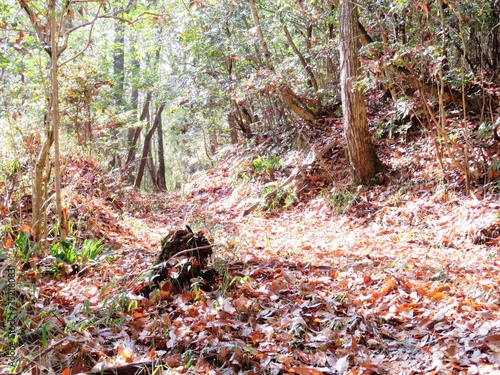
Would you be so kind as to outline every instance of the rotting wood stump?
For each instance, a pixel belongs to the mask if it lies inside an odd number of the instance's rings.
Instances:
[[[210,290],[216,273],[213,269],[208,269],[208,262],[213,252],[213,246],[204,235],[201,231],[196,233],[192,231],[190,227],[186,225],[186,229],[180,229],[172,231],[161,240],[161,251],[154,264],[153,269],[153,275],[151,283],[140,290],[138,293],[148,297],[152,290],[159,288],[161,281],[167,280],[171,282],[174,287],[181,289],[186,289],[196,280],[201,281],[200,288]]]

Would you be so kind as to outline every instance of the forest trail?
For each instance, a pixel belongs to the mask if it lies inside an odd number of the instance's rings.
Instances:
[[[264,370],[268,373],[326,374],[331,373],[458,373],[462,371],[485,374],[498,372],[500,355],[495,346],[500,339],[498,255],[496,235],[499,205],[493,201],[464,198],[426,188],[404,192],[400,187],[376,187],[360,192],[356,201],[343,213],[336,212],[321,196],[286,210],[255,211],[245,216],[245,209],[256,192],[238,190],[229,174],[230,166],[222,166],[196,177],[183,193],[171,192],[154,198],[163,203],[160,210],[148,218],[148,242],[153,245],[150,261],[154,261],[160,239],[170,230],[190,225],[205,232],[217,246],[215,253],[216,262],[223,264],[230,287],[222,281],[223,294],[207,294],[206,304],[192,301],[197,313],[177,307],[178,331],[176,342],[201,353],[210,341],[195,332],[208,328],[210,337],[229,349],[222,353],[214,348],[199,357],[197,370],[218,367],[233,373],[246,373],[242,369]]]

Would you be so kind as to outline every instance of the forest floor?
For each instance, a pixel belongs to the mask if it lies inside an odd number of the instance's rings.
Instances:
[[[105,181],[92,160],[67,162],[77,171],[71,205],[84,224],[76,228],[74,235],[101,237],[115,250],[98,265],[75,274],[70,271],[51,277],[31,271],[18,276],[20,298],[27,300],[24,316],[31,321],[22,328],[28,333],[44,326],[44,342],[41,348],[39,335],[16,349],[20,371],[67,374],[160,359],[163,373],[246,374],[500,374],[500,280],[499,267],[500,203],[492,190],[482,186],[467,197],[457,185],[439,183],[439,170],[429,151],[430,142],[421,142],[421,149],[401,152],[394,160],[385,155],[384,162],[401,173],[384,184],[355,190],[342,185],[348,172],[341,154],[330,149],[329,172],[337,184],[325,185],[324,169],[305,164],[308,155],[288,155],[279,171],[264,171],[259,176],[252,162],[259,150],[234,150],[214,169],[198,173],[182,191],[142,195]],[[158,255],[160,240],[171,231],[187,225],[205,234],[215,246],[211,266],[219,272],[210,292],[196,287],[182,292],[165,284],[147,299],[135,293]],[[299,195],[286,210],[278,196],[263,194],[263,186],[280,187],[296,169]],[[398,154],[398,142],[388,146]],[[95,186],[107,186],[107,190],[97,190]]]

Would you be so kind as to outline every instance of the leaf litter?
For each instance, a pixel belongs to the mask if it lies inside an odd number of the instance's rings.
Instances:
[[[160,359],[164,366],[158,370],[164,373],[252,374],[492,374],[500,372],[500,318],[498,261],[498,205],[493,198],[466,198],[426,186],[406,190],[392,184],[359,191],[357,200],[341,215],[331,208],[326,195],[314,194],[285,210],[254,211],[244,216],[245,204],[261,191],[259,182],[238,183],[233,175],[238,158],[231,158],[194,179],[184,192],[171,192],[146,196],[130,191],[118,199],[121,207],[110,206],[107,197],[82,198],[86,192],[75,194],[73,204],[84,212],[92,213],[91,230],[104,236],[116,248],[114,257],[83,273],[51,279],[38,275],[32,277],[33,288],[19,288],[18,292],[36,300],[29,304],[29,316],[35,317],[25,329],[30,332],[46,326],[58,328],[48,331],[44,346],[51,349],[34,364],[29,361],[33,347],[41,341],[28,340],[16,350],[22,370],[64,373],[70,366],[72,373]],[[169,231],[187,224],[202,228],[217,246],[211,265],[219,272],[216,287],[208,293],[195,286],[182,292],[166,282],[147,299],[136,295],[134,289],[154,262],[161,240]],[[316,177],[314,186],[321,190],[321,179]]]

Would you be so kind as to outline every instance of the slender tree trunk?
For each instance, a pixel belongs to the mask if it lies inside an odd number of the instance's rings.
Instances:
[[[120,106],[124,104],[123,96],[124,92],[124,75],[125,57],[124,50],[125,30],[124,26],[123,21],[117,19],[114,23],[115,36],[114,40],[113,57],[113,68],[115,85],[114,88],[114,92],[115,102]]]
[[[159,189],[166,190],[166,177],[165,158],[164,151],[163,136],[162,121],[161,116],[158,119],[157,133],[158,141],[158,168],[156,176],[156,184]]]
[[[216,128],[217,127],[213,126],[209,133],[210,143],[210,151],[212,156],[215,155],[219,146]]]
[[[319,90],[319,87],[316,79],[311,67],[295,44],[291,35],[286,25],[287,24],[283,24],[283,29],[285,33],[288,42],[290,46],[299,59],[300,62],[303,67],[308,75],[312,86],[316,92]]]
[[[66,216],[62,206],[61,178],[60,165],[60,153],[59,130],[59,125],[60,119],[59,112],[58,59],[59,55],[57,27],[56,22],[56,0],[50,0],[49,10],[50,14],[51,48],[51,75],[52,97],[52,123],[54,138],[54,155],[55,177],[56,203],[56,212],[59,223],[59,232],[60,238],[64,240],[67,234],[67,227]]]
[[[341,83],[343,112],[344,116],[344,132],[347,144],[347,148],[353,179],[356,184],[368,184],[381,169],[382,165],[376,154],[375,149],[372,143],[369,131],[363,94],[355,85],[358,80],[358,72],[360,65],[358,59],[358,40],[361,36],[359,32],[356,4],[350,0],[339,0],[340,26]]]
[[[33,237],[35,242],[40,242],[42,238],[42,234],[44,233],[45,222],[43,208],[42,210],[44,199],[44,175],[50,167],[47,166],[51,147],[53,143],[53,132],[51,127],[47,131],[46,138],[35,162],[35,177],[33,185],[32,212],[32,217]]]
[[[140,188],[142,181],[149,153],[150,152],[151,140],[158,125],[161,120],[160,119],[165,105],[163,102],[156,113],[154,121],[152,126],[147,133],[145,137],[142,156],[139,167],[135,183],[135,188]]]
[[[255,28],[256,28],[262,50],[264,54],[266,65],[268,68],[274,71],[273,65],[271,61],[271,54],[269,50],[263,33],[258,14],[255,4],[254,0],[248,0]]]
[[[142,129],[141,127],[136,127],[135,129],[131,129],[133,133],[129,133],[129,150],[127,158],[125,165],[127,180],[132,183],[134,181],[133,174],[134,170],[133,166],[136,156],[137,149],[137,145]],[[139,120],[143,121],[147,118],[149,111],[151,101],[152,97],[152,92],[147,92],[142,112]]]
[[[292,112],[293,112],[299,117],[309,122],[313,122],[317,119],[313,112],[303,105],[296,95],[294,94],[292,89],[285,84],[281,84],[278,88],[282,96],[284,101]],[[254,0],[248,0],[252,15],[253,20],[259,39],[262,50],[264,54],[265,62],[267,68],[274,72],[275,70],[271,60],[271,54],[264,36],[255,4]]]

